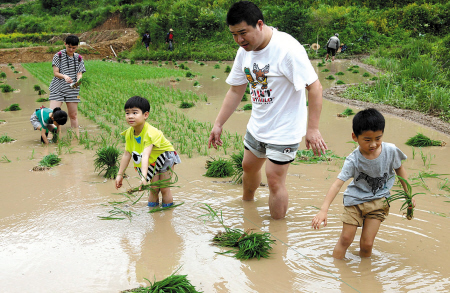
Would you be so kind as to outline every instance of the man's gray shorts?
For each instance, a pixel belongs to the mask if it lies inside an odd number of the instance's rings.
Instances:
[[[247,131],[244,138],[244,143],[245,147],[253,153],[256,157],[261,158],[267,158],[273,163],[281,165],[291,163],[295,159],[296,153],[299,147],[299,143],[288,145],[279,145],[264,143],[257,140]]]

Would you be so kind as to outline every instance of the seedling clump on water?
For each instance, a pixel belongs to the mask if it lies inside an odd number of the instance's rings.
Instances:
[[[224,228],[226,232],[218,232],[212,239],[213,243],[220,247],[228,247],[232,249],[224,252],[218,252],[218,254],[233,254],[233,257],[243,260],[247,260],[252,258],[256,258],[259,260],[261,257],[268,258],[270,254],[271,246],[276,241],[271,239],[271,233],[256,232],[252,232],[250,228],[245,231],[238,229],[233,229],[225,226],[223,221],[222,212],[219,214],[211,208],[207,203],[200,207],[209,213],[199,216],[201,217],[205,217],[211,221],[216,218]]]
[[[6,134],[5,134],[1,136],[0,139],[0,143],[6,143],[11,142],[16,140],[10,137]]]
[[[114,179],[117,175],[119,168],[119,157],[121,153],[119,149],[118,149],[116,145],[111,145],[109,146],[104,146],[98,149],[95,155],[94,165],[96,173],[99,170],[99,174],[105,172],[103,176],[108,179]]]
[[[351,108],[347,108],[341,113],[336,115],[339,117],[347,117],[352,115],[356,115],[355,114]]]
[[[221,178],[228,177],[232,176],[234,174],[233,163],[229,161],[222,158],[217,159],[213,158],[210,160],[206,160],[206,165],[207,171],[205,175],[207,177]]]
[[[50,154],[48,155],[43,157],[43,158],[38,164],[38,166],[36,166],[31,170],[36,171],[40,171],[47,170],[59,164],[61,160],[61,158],[59,158],[57,154]]]
[[[433,146],[444,146],[447,144],[443,141],[436,140],[432,140],[426,136],[421,133],[418,133],[416,136],[409,138],[406,142],[407,145],[412,146],[418,147]]]
[[[3,110],[6,111],[16,111],[21,110],[20,106],[18,105],[20,104],[12,104],[7,108]]]

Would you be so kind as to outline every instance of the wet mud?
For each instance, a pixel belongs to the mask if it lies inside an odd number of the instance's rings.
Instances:
[[[7,73],[7,83],[21,92],[0,93],[0,110],[16,102],[23,110],[14,112],[0,112],[0,118],[7,121],[0,126],[0,132],[17,140],[12,143],[0,144],[0,157],[5,156],[12,162],[0,161],[1,190],[0,195],[0,292],[117,292],[147,284],[143,278],[161,280],[180,268],[178,273],[186,275],[200,292],[447,292],[450,288],[450,253],[447,247],[449,242],[450,192],[440,188],[449,175],[425,179],[423,185],[414,187],[414,192],[425,192],[416,198],[415,218],[408,222],[399,210],[402,202],[392,202],[389,217],[382,225],[375,241],[373,256],[367,260],[358,257],[360,228],[343,261],[333,260],[331,253],[341,231],[342,189],[330,208],[328,226],[318,231],[311,229],[311,221],[322,203],[325,194],[342,166],[341,159],[314,164],[295,163],[290,166],[286,184],[289,192],[289,210],[285,220],[271,220],[268,205],[268,186],[260,186],[254,202],[241,201],[242,186],[227,183],[228,179],[208,178],[204,176],[207,157],[182,157],[182,164],[176,167],[179,188],[172,188],[174,201],[186,203],[172,210],[150,214],[144,198],[132,209],[136,214],[131,221],[102,221],[97,218],[107,214],[108,208],[103,205],[123,198],[114,188],[113,181],[102,178],[93,170],[94,151],[85,149],[74,141],[71,150],[63,149],[61,165],[46,171],[34,172],[30,171],[44,155],[57,152],[55,145],[41,146],[39,132],[32,129],[29,118],[33,110],[43,104],[34,101],[39,97],[33,89],[33,84],[42,84],[17,64],[15,68],[29,79],[21,80],[4,65],[1,70]],[[449,147],[410,148],[404,144],[407,139],[420,131],[433,139],[450,142],[449,135],[424,125],[386,113],[386,126],[384,141],[395,143],[409,157],[404,163],[409,176],[416,176],[420,172],[448,174]],[[199,217],[206,212],[199,207],[203,202],[221,211],[226,225],[246,230],[250,228],[271,233],[276,241],[269,259],[242,261],[215,253],[224,250],[211,245],[212,236],[223,229],[218,222],[205,222]],[[208,96],[208,102],[198,102],[194,108],[179,110],[196,119],[213,123],[228,87],[225,82],[225,63],[220,63],[220,69],[214,69],[215,62],[208,62],[203,66],[190,62],[191,71],[200,73],[195,79],[176,82],[158,82],[182,90],[191,90]],[[320,128],[330,150],[339,156],[347,156],[354,148],[351,138],[351,117],[341,118],[336,116],[349,106],[324,99]],[[335,81],[324,80],[326,76],[342,70],[346,74],[340,78],[347,83],[365,82],[363,67],[356,76],[344,70],[352,65],[346,60],[327,65],[331,72],[321,73],[322,67],[316,67],[325,90],[335,85]],[[236,112],[225,125],[225,130],[243,135],[251,112],[242,110]],[[84,117],[80,117],[81,131],[89,131],[93,135],[100,133],[98,127]],[[138,182],[133,170],[129,168],[129,184],[134,187]],[[349,105],[355,112],[364,107]],[[199,81],[200,87],[192,86],[195,80]],[[131,186],[125,183],[122,192]],[[241,102],[240,108],[250,102]]]

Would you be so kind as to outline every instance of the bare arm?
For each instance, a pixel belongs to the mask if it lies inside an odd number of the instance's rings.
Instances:
[[[315,154],[319,156],[327,150],[327,146],[319,130],[319,124],[320,116],[322,108],[322,86],[319,80],[317,80],[306,88],[308,91],[308,121],[307,132],[305,137],[305,141],[307,149],[312,149]]]
[[[327,193],[324,201],[319,212],[317,214],[313,219],[312,222],[312,227],[315,229],[319,229],[322,222],[324,223],[324,228],[327,224],[327,216],[328,210],[332,202],[333,201],[340,190],[344,183],[345,182],[339,179],[336,179],[334,183],[331,186]]]
[[[222,132],[223,126],[236,109],[241,101],[246,89],[247,85],[248,84],[244,84],[239,86],[231,86],[225,97],[224,101],[217,117],[214,124],[212,131],[211,131],[208,143],[208,148],[210,148],[212,143],[214,149],[222,145],[222,141],[220,138]]]
[[[115,185],[116,189],[120,188],[122,185],[123,178],[124,172],[127,167],[129,163],[131,158],[131,154],[127,151],[126,150],[122,157],[120,164],[119,170],[115,181]]]
[[[45,127],[41,127],[41,136],[45,144],[49,144],[48,138],[46,136],[46,129],[43,128]]]
[[[147,176],[149,163],[149,159],[153,146],[153,144],[151,144],[151,145],[145,148],[142,154],[141,161],[141,167],[142,179],[141,177],[142,184],[146,184],[147,182]]]
[[[60,72],[58,67],[57,66],[53,66],[53,68],[54,76],[60,79],[64,79],[67,83],[71,83],[73,82],[71,78],[67,75],[65,75],[61,73]]]

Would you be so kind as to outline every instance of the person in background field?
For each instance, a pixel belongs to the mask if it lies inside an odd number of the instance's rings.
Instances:
[[[173,51],[174,38],[173,29],[171,28],[170,27],[169,31],[166,36],[166,44],[169,44],[168,50]]]
[[[84,62],[81,56],[74,52],[78,49],[79,39],[76,35],[69,35],[65,41],[65,49],[55,54],[53,58],[52,64],[54,76],[49,87],[50,95],[49,94],[50,108],[61,107],[62,103],[66,101],[66,103],[71,124],[78,138],[79,136],[79,132],[77,114],[77,108],[80,101],[79,94],[80,88],[78,87],[81,81],[82,75],[86,70],[85,69]]]
[[[232,70],[226,81],[230,86],[209,137],[208,146],[216,148],[222,145],[221,135],[224,123],[228,120],[240,103],[248,85],[251,91],[252,111],[244,141],[243,176],[243,200],[253,200],[257,189],[261,181],[261,169],[264,163],[269,189],[269,208],[272,219],[280,219],[285,217],[288,207],[288,193],[285,183],[289,165],[294,159],[299,145],[304,135],[307,148],[311,148],[317,156],[325,152],[327,147],[318,129],[322,103],[322,86],[303,46],[289,34],[278,31],[266,25],[261,11],[253,2],[241,1],[232,5],[227,14],[227,23],[234,40],[239,46]],[[305,89],[308,90],[309,108],[306,100]]]
[[[143,36],[142,40],[142,44],[144,44],[147,50],[148,52],[149,50],[149,44],[153,43],[151,42],[151,38],[149,32],[147,31]]]
[[[327,43],[327,53],[325,61],[327,61],[329,58],[329,54],[333,55],[332,56],[332,61],[334,61],[337,50],[340,48],[340,44],[339,35],[338,33],[335,33],[335,35],[331,37],[330,38]]]
[[[122,184],[124,173],[131,159],[133,159],[134,166],[140,176],[142,185],[147,185],[149,180],[153,182],[159,180],[170,179],[175,165],[181,163],[180,157],[175,151],[172,145],[164,136],[162,132],[145,121],[149,117],[150,105],[148,100],[138,96],[133,96],[126,102],[124,107],[126,120],[130,127],[120,134],[125,135],[126,145],[125,152],[122,158],[117,176],[115,182],[116,189],[120,188]],[[148,203],[148,207],[155,207],[159,205],[159,199],[158,195],[161,190],[162,197],[162,207],[168,207],[173,205],[173,199],[170,187],[158,189],[152,189],[149,196]]]
[[[47,144],[50,142],[47,138],[49,130],[55,135],[61,133],[61,127],[58,126],[64,125],[67,121],[67,113],[60,109],[62,108],[57,107],[53,110],[49,108],[42,107],[35,110],[31,116],[30,121],[35,130],[41,130],[41,142]]]
[[[407,174],[401,162],[407,158],[404,153],[393,144],[384,142],[383,137],[385,125],[385,118],[376,109],[370,108],[357,113],[353,119],[353,129],[352,138],[359,145],[346,159],[339,175],[328,191],[320,210],[311,222],[314,229],[319,229],[322,222],[327,226],[327,215],[329,207],[345,182],[351,178],[354,178],[343,193],[344,212],[341,217],[343,224],[342,232],[333,252],[333,257],[337,259],[343,259],[348,248],[353,241],[358,227],[362,227],[360,242],[360,257],[371,257],[374,240],[381,224],[389,214],[389,204],[384,200],[390,196],[390,190],[395,182],[395,174],[407,179]],[[407,192],[407,184],[401,179],[402,188]]]

